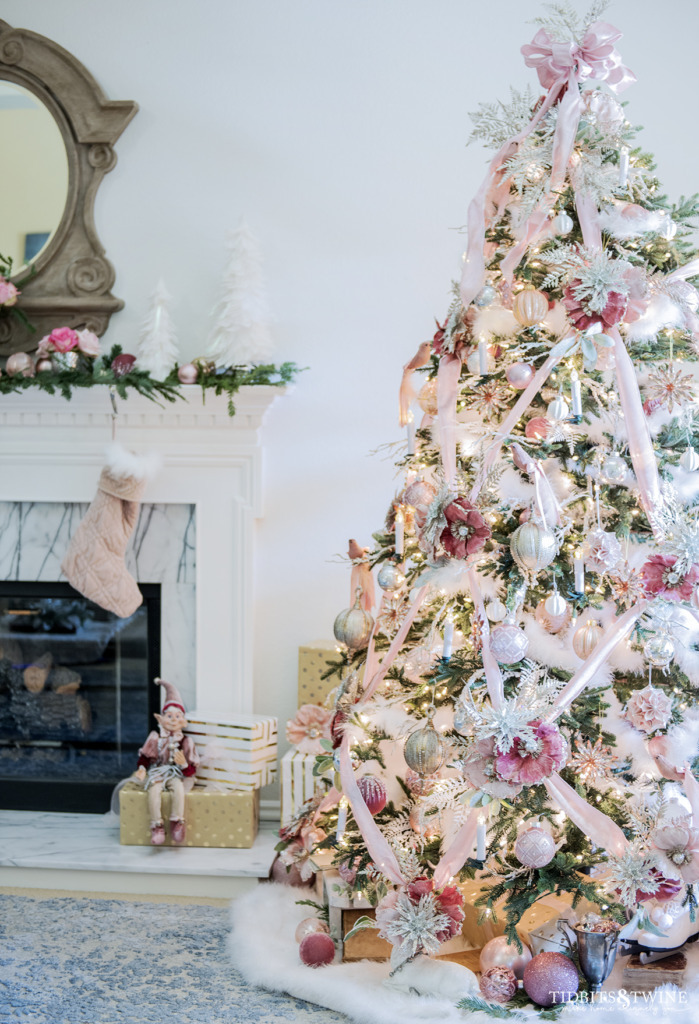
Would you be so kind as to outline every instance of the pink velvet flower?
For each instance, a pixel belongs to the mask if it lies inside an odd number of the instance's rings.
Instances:
[[[445,929],[437,933],[437,937],[440,942],[444,942],[461,932],[461,926],[465,916],[463,908],[464,899],[462,893],[454,886],[448,886],[435,895],[439,911],[450,918],[450,923]]]
[[[463,761],[463,773],[466,780],[472,787],[496,798],[512,798],[521,792],[522,785],[499,779],[495,773],[495,741],[493,737],[488,737],[477,742]]]
[[[381,899],[376,908],[375,917],[376,923],[379,928],[379,936],[383,938],[388,938],[386,930],[398,917],[397,905],[400,893],[399,890],[393,890],[388,893]]]
[[[568,751],[565,739],[555,725],[538,721],[529,723],[535,730],[537,750],[533,751],[527,750],[524,743],[516,737],[508,753],[500,754],[495,758],[495,769],[498,775],[505,780],[518,782],[524,785],[535,785],[565,766]]]
[[[666,866],[670,871],[678,872],[684,881],[688,883],[699,881],[699,829],[694,828],[684,821],[677,821],[655,830],[652,836],[653,845],[664,855],[664,859],[668,862]]]
[[[646,593],[652,597],[661,597],[667,600],[678,601],[682,600],[689,601],[699,580],[699,566],[693,565],[684,576],[674,570],[675,558],[658,555],[654,555],[643,565],[641,571],[644,577]]]
[[[331,712],[317,705],[305,704],[297,712],[295,717],[287,722],[286,737],[301,753],[320,754],[323,749],[321,739],[331,740],[330,728],[332,717]]]
[[[9,306],[13,305],[17,302],[17,298],[20,293],[14,284],[8,281],[0,274],[0,306]]]
[[[462,559],[482,549],[492,532],[481,514],[467,498],[460,496],[444,508],[444,514],[448,525],[442,532],[440,538],[442,544],[447,552],[454,557]]]
[[[673,700],[664,691],[650,685],[632,694],[626,706],[625,714],[628,721],[638,730],[648,734],[664,728],[668,725],[672,712]]]
[[[682,889],[682,884],[675,879],[666,877],[663,873],[656,868],[651,868],[650,873],[650,877],[657,883],[658,887],[654,892],[646,891],[640,889],[635,892],[636,903],[640,903],[646,900],[652,899],[662,902],[666,902],[674,898]]]
[[[88,330],[82,330],[77,332],[78,338],[77,346],[83,354],[94,358],[100,354],[100,342],[98,336],[94,333]]]
[[[576,286],[581,284],[580,280],[574,280],[565,290],[562,301],[568,313],[569,319],[578,330],[585,330],[594,324],[599,324],[604,328],[610,328],[620,323],[624,318],[628,303],[628,296],[620,292],[612,291],[608,292],[607,303],[600,312],[588,309],[581,303],[575,293]]]

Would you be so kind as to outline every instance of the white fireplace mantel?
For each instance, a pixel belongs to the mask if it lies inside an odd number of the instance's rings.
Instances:
[[[135,393],[124,400],[117,398],[116,439],[137,453],[158,452],[163,467],[148,483],[142,502],[194,504],[196,510],[196,705],[231,713],[252,711],[252,637],[254,519],[261,516],[262,454],[259,432],[266,410],[285,389],[268,386],[244,387],[235,395],[236,415],[229,418],[226,396],[205,395],[196,385],[182,388],[186,398],[160,406]],[[107,388],[97,387],[74,394],[70,401],[35,390],[0,396],[0,497],[5,501],[40,502],[91,502],[106,450],[112,436],[112,408]]]

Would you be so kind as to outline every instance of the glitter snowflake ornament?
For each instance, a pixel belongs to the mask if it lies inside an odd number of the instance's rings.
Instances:
[[[575,751],[569,762],[569,766],[583,783],[593,785],[598,785],[608,781],[612,770],[619,765],[618,759],[609,747],[604,746],[601,735],[594,744],[587,740],[575,739]]]
[[[645,582],[642,571],[630,567],[626,561],[622,566],[616,566],[609,575],[609,580],[614,600],[624,609],[630,608],[645,596]]]
[[[691,403],[695,400],[694,379],[691,374],[683,374],[681,370],[670,363],[669,365],[656,368],[649,376],[646,388],[646,400],[656,404],[656,407],[663,408],[671,413],[676,406],[681,407]]]
[[[478,413],[488,419],[499,414],[508,405],[510,398],[507,388],[493,380],[489,380],[475,386],[472,390],[472,396],[468,401],[468,408]]]

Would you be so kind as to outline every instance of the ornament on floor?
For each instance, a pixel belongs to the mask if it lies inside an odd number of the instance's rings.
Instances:
[[[573,649],[579,658],[586,660],[592,653],[604,635],[602,628],[594,620],[589,619],[574,632],[572,643]]]
[[[618,452],[613,452],[605,458],[602,464],[602,472],[607,482],[611,484],[619,484],[625,479],[628,469],[625,459]]]
[[[514,847],[515,855],[522,865],[531,869],[536,869],[546,866],[553,858],[556,851],[556,844],[552,835],[542,827],[536,825],[528,828],[521,832],[516,841]]]
[[[578,973],[571,959],[563,953],[551,952],[542,952],[533,957],[526,967],[523,973],[524,990],[532,1001],[541,1007],[549,1007],[555,1004],[570,1001],[578,991],[579,983]]]
[[[675,655],[675,645],[671,636],[666,633],[658,633],[648,639],[644,645],[643,650],[644,657],[653,667],[665,669],[669,666]]]
[[[404,750],[404,757],[408,767],[422,777],[434,775],[442,767],[446,759],[446,745],[434,727],[432,721],[437,710],[433,707],[427,709],[425,725],[413,731],[406,739]]]
[[[517,977],[510,967],[503,966],[493,966],[482,972],[479,982],[480,991],[484,998],[492,1002],[503,1004],[512,999],[517,990]]]
[[[126,353],[121,353],[112,360],[110,368],[116,377],[121,377],[129,373],[133,368],[136,362],[136,356]]]
[[[179,380],[181,384],[196,384],[198,377],[198,371],[196,367],[193,363],[186,363],[178,367],[177,374]]]
[[[304,879],[298,866],[294,863],[288,864],[278,855],[272,865],[270,876],[272,881],[276,883],[293,887],[308,889],[313,883],[314,875]]]
[[[547,420],[554,422],[559,422],[567,419],[570,415],[570,407],[564,397],[560,395],[548,404],[547,411]]]
[[[363,648],[367,646],[374,624],[373,616],[361,607],[362,592],[358,588],[354,605],[350,608],[339,613],[335,620],[333,628],[335,638],[352,652]]]
[[[516,563],[526,574],[535,573],[547,567],[555,558],[558,546],[553,531],[539,522],[529,520],[515,529],[510,538],[510,551]]]
[[[174,327],[170,316],[169,307],[172,299],[161,278],[149,300],[149,309],[142,326],[136,350],[139,368],[148,372],[155,379],[160,381],[165,379],[178,362],[178,347]]]
[[[574,227],[574,221],[565,211],[561,211],[554,217],[553,222],[554,230],[556,235],[563,236],[570,234]]]
[[[12,353],[7,359],[5,369],[8,376],[13,377],[17,376],[26,377],[32,377],[36,374],[32,358],[25,352]],[[77,355],[76,357],[76,365],[77,363]]]
[[[396,563],[387,560],[381,568],[377,576],[377,581],[380,588],[385,591],[391,593],[399,589],[405,582],[406,578]]]
[[[509,366],[505,371],[506,379],[511,386],[519,390],[525,389],[531,382],[534,376],[534,369],[532,365],[528,363],[518,362]]]
[[[481,972],[485,972],[494,967],[505,967],[511,969],[518,979],[522,979],[526,968],[533,958],[528,946],[522,942],[521,952],[514,943],[510,943],[505,934],[489,940],[482,948],[479,959]]]
[[[316,917],[309,917],[303,919],[297,926],[295,933],[295,939],[299,944],[303,940],[305,936],[318,933],[322,933],[329,934],[329,927],[327,923]]]
[[[504,620],[507,615],[507,607],[502,601],[496,598],[488,602],[485,606],[486,614],[490,622],[498,623]]]
[[[387,800],[387,794],[385,785],[381,780],[371,775],[366,775],[357,780],[357,786],[362,797],[370,813],[374,816],[379,813],[385,808]]]
[[[510,613],[504,622],[494,627],[490,635],[490,651],[499,664],[515,664],[525,657],[529,644],[529,640],[525,632],[515,622],[514,615]]]
[[[696,472],[699,468],[699,454],[694,448],[690,446],[682,453],[679,459],[679,464],[681,468],[688,472]]]
[[[163,687],[166,694],[161,713],[154,716],[159,724],[159,732],[152,731],[139,751],[138,767],[134,778],[144,784],[148,797],[151,834],[151,844],[158,846],[165,842],[165,832],[162,814],[162,795],[164,790],[169,791],[171,797],[169,829],[173,843],[182,844],[186,837],[185,808],[185,794],[192,788],[199,760],[194,742],[190,736],[184,735],[187,724],[184,705],[177,687],[157,677],[154,684]]]
[[[222,278],[220,297],[214,311],[215,321],[207,354],[218,366],[231,366],[270,362],[274,356],[274,345],[269,325],[270,320],[263,269],[262,253],[257,238],[242,219],[237,228],[226,237],[227,261]]]
[[[526,287],[513,297],[512,311],[515,318],[522,327],[530,327],[540,324],[545,318],[549,311],[549,303],[548,298],[544,293],[533,288]]]
[[[322,932],[315,932],[304,936],[299,945],[299,955],[302,962],[307,966],[314,968],[326,966],[333,962],[336,952],[335,945],[329,934]]]
[[[417,396],[417,401],[420,407],[425,414],[433,417],[438,414],[437,387],[437,378],[435,377],[429,379],[424,383]]]

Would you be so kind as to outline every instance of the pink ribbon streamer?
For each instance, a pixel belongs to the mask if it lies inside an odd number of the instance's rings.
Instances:
[[[584,245],[589,249],[602,248],[602,238],[599,220],[599,213],[596,203],[589,193],[576,193],[575,197],[576,209],[582,233]]]
[[[628,846],[628,842],[621,829],[609,816],[592,806],[561,778],[557,772],[543,781],[550,799],[556,803],[572,822],[597,846],[616,856],[621,856]]]
[[[373,862],[383,875],[399,886],[406,886],[406,881],[402,874],[396,858],[390,846],[376,824],[360,792],[354,777],[349,755],[349,735],[345,732],[340,749],[340,773],[344,794],[349,801],[355,821],[365,842],[367,850]]]
[[[699,827],[699,784],[693,775],[689,764],[685,762],[684,769],[684,774],[683,787],[692,809],[692,823],[695,828]]]
[[[523,391],[515,404],[500,425],[495,439],[486,452],[483,464],[471,492],[470,499],[474,504],[490,470],[495,462],[505,440],[510,434],[541,388],[553,369],[572,347],[576,339],[576,333],[571,333],[559,341],[551,350],[548,356],[529,384]]]
[[[360,605],[365,611],[371,612],[375,604],[375,591],[373,575],[368,561],[363,561],[353,565],[351,574],[350,591],[351,598],[350,603],[350,608],[354,602],[357,590],[361,590]]]
[[[504,700],[504,687],[502,675],[499,666],[490,649],[490,635],[489,624],[478,580],[477,574],[474,569],[470,568],[467,573],[468,582],[476,613],[481,624],[482,652],[482,658],[486,679],[486,683],[492,706],[497,710],[501,707]]]
[[[542,522],[546,525],[553,523],[561,525],[561,509],[547,476],[540,462],[531,458],[518,443],[512,443],[511,448],[514,464],[522,471],[527,473],[534,482],[536,503]]]
[[[616,379],[621,407],[624,414],[629,443],[629,450],[643,506],[654,534],[657,536],[657,529],[654,523],[654,512],[662,503],[658,470],[647,420],[644,412],[634,368],[618,329],[613,328],[608,331],[615,343]]]
[[[477,834],[478,816],[483,813],[482,807],[473,807],[470,812],[466,821],[459,831],[451,844],[436,866],[433,877],[435,889],[439,889],[448,884],[461,868],[472,852]]]
[[[589,684],[595,672],[602,666],[616,646],[630,631],[647,606],[648,602],[645,598],[617,618],[611,628],[606,631],[604,638],[600,641],[581,667],[568,682],[558,695],[551,710],[547,716],[549,722],[555,721],[583,691]]]
[[[363,693],[360,704],[364,704],[369,701],[383,680],[404,642],[408,632],[430,587],[426,585],[419,590],[413,603],[381,663],[380,667],[374,674],[367,689]]]
[[[321,815],[333,807],[339,802],[340,794],[334,786],[328,791],[322,799],[311,819],[311,826],[314,826]]]
[[[461,367],[461,359],[452,353],[441,356],[437,377],[438,432],[446,483],[451,489],[456,490],[456,408]]]
[[[409,421],[409,406],[415,394],[411,384],[411,378],[414,371],[426,365],[430,361],[431,347],[431,342],[424,342],[419,347],[414,357],[404,365],[399,394],[399,422],[401,427],[406,426]]]

